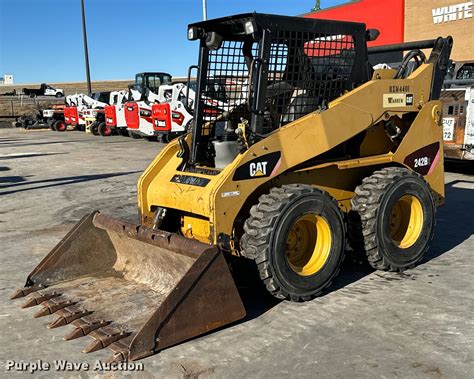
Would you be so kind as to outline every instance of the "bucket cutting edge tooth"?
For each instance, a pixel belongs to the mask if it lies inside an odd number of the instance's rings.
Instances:
[[[23,308],[27,308],[39,305],[44,301],[60,296],[62,294],[60,294],[56,292],[42,294],[38,292],[37,292],[27,299],[25,303],[20,307]]]
[[[55,320],[47,326],[50,330],[51,329],[59,327],[64,326],[71,323],[73,321],[82,317],[92,314],[92,312],[90,311],[84,310],[72,311],[68,311],[68,308],[64,308],[55,313],[58,313],[62,311],[67,311],[62,314]]]
[[[92,332],[90,335],[94,340],[87,346],[81,351],[84,353],[88,353],[102,349],[107,347],[113,343],[123,338],[127,337],[132,333],[122,331],[113,333],[109,333],[101,328]]]
[[[44,287],[38,286],[29,286],[31,287],[27,287],[21,288],[15,291],[10,297],[11,300],[21,298],[26,296],[31,293],[39,290],[43,288]]]
[[[77,303],[70,300],[69,300],[62,302],[57,303],[52,301],[53,300],[46,300],[48,301],[42,303],[43,308],[36,312],[32,317],[37,318],[53,314],[57,311],[63,308],[77,304]]]
[[[110,321],[101,320],[94,322],[90,322],[81,318],[72,322],[72,326],[73,325],[77,327],[63,338],[65,340],[70,340],[83,337],[87,335],[91,332],[102,327],[109,325]]]
[[[107,364],[119,363],[124,362],[127,360],[129,350],[127,348],[127,351],[123,353],[121,352],[112,354],[112,356],[104,362]]]

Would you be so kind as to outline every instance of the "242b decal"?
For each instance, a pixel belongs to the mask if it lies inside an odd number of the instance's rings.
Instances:
[[[422,157],[420,158],[415,158],[414,161],[414,166],[415,168],[427,166],[430,164],[430,158],[426,157]]]
[[[435,167],[440,157],[440,147],[438,142],[434,143],[419,149],[408,155],[405,157],[404,164],[423,176],[429,174]]]

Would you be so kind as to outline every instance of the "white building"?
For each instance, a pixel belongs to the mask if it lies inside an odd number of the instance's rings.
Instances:
[[[13,75],[11,74],[4,74],[2,79],[1,77],[0,80],[0,84],[4,84],[6,85],[10,84],[14,84]]]

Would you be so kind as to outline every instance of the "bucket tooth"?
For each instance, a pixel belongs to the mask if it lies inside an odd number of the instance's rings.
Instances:
[[[11,300],[16,299],[24,297],[33,292],[40,290],[43,287],[39,286],[32,286],[30,287],[26,287],[16,290],[10,297]]]
[[[35,318],[46,316],[54,313],[59,310],[76,304],[77,303],[70,300],[66,300],[64,299],[58,300],[57,298],[53,298],[42,303],[41,304],[43,308],[36,312],[33,316]]]
[[[132,333],[128,332],[122,331],[116,328],[110,327],[104,327],[93,331],[89,335],[94,339],[84,350],[83,348],[83,353],[88,353],[102,349],[107,347],[111,344],[123,338],[127,337]]]
[[[108,363],[118,363],[122,362],[127,361],[129,353],[129,344],[126,344],[121,341],[119,341],[112,343],[108,348],[114,353],[111,357],[107,362]]]
[[[111,322],[103,320],[91,320],[84,318],[80,318],[73,321],[72,324],[77,327],[74,330],[64,337],[64,340],[70,340],[78,338],[85,336],[94,330],[95,330],[108,325]]]
[[[59,310],[56,313],[59,317],[54,321],[48,325],[48,328],[54,328],[66,325],[77,319],[91,314],[92,312],[86,310],[78,306],[67,307]]]
[[[106,360],[107,365],[108,364],[125,362],[126,360],[125,356],[121,353],[114,353],[110,358]]]
[[[56,292],[49,293],[45,293],[35,292],[37,293],[33,293],[21,307],[23,308],[27,308],[35,306],[40,304],[44,301],[52,299],[53,298],[62,295]]]
[[[75,329],[64,337],[62,338],[66,341],[71,340],[85,336],[84,332],[80,327],[76,327]]]

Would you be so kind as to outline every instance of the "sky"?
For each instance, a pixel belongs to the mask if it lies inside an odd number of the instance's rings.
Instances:
[[[164,71],[176,76],[185,76],[189,66],[197,63],[198,41],[187,41],[187,24],[202,20],[202,0],[85,0],[91,80],[131,79],[139,71]],[[27,83],[85,81],[85,69],[81,22],[80,0],[0,0],[0,77],[7,73],[13,74],[15,83]],[[207,0],[208,19],[234,14],[256,11],[260,12],[295,16],[309,12],[315,4],[315,0]],[[343,3],[349,0],[321,0],[321,7],[325,8]]]

